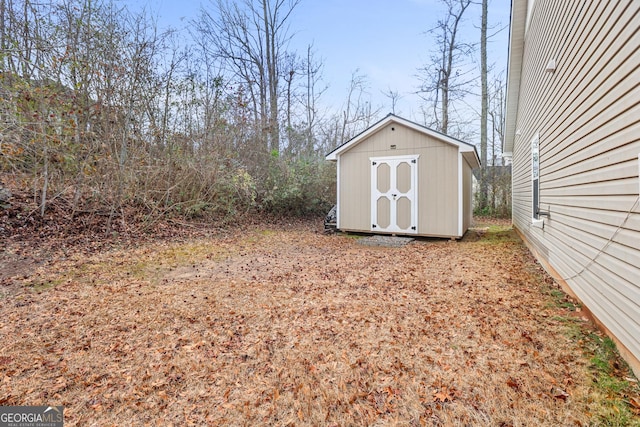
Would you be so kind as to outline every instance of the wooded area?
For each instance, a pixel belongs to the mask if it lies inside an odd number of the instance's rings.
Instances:
[[[71,220],[80,215],[100,216],[110,231],[116,221],[140,220],[150,222],[166,217],[231,219],[248,212],[297,215],[326,213],[335,200],[335,167],[324,160],[323,155],[377,120],[381,111],[362,98],[367,86],[366,76],[354,71],[340,112],[326,113],[318,103],[323,92],[322,65],[312,44],[302,53],[291,50],[288,43],[294,35],[290,25],[300,0],[217,0],[202,8],[200,14],[191,22],[189,35],[173,30],[161,31],[148,12],[134,12],[110,0],[66,0],[60,1],[0,0],[0,154],[0,170],[14,188],[27,190],[36,212],[43,218],[52,204]],[[456,88],[449,78],[457,66],[455,56],[448,56],[446,75],[434,87],[436,92],[453,99]],[[433,121],[445,133],[456,124],[455,136],[461,136],[464,123],[447,117],[444,103],[445,119]],[[494,147],[501,136],[502,98],[494,103]],[[443,21],[443,43],[450,55],[462,55],[454,39],[447,39],[449,24]],[[491,209],[480,206],[487,213],[506,213],[506,206],[496,207],[496,196]],[[501,96],[503,83],[496,80],[495,93]]]

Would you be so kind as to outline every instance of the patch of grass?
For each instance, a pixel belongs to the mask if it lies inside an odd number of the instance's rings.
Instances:
[[[139,261],[132,265],[130,269],[131,275],[135,278],[139,279],[143,279],[147,277],[148,276],[149,266],[149,262]]]
[[[565,309],[569,311],[576,311],[581,308],[580,304],[574,300],[563,291],[557,288],[549,288],[548,293],[552,298],[553,302],[549,305]]]
[[[197,262],[219,255],[220,249],[210,242],[195,242],[197,243],[183,244],[176,244],[162,251],[158,252],[156,256],[151,257],[150,261],[155,262],[162,262],[162,261],[179,265]]]
[[[488,232],[491,233],[497,233],[502,232],[509,231],[513,230],[512,226],[510,225],[499,224],[501,225],[494,224],[490,224],[488,228]]]
[[[478,243],[492,245],[499,245],[507,243],[521,242],[517,234],[510,224],[490,224],[485,226],[479,225],[473,228],[479,236]]]
[[[218,261],[229,254],[227,248],[219,243],[206,240],[188,243],[179,243],[173,244],[161,250],[152,250],[147,253],[142,253],[132,259],[121,266],[122,271],[128,276],[136,279],[149,281],[155,283],[169,271],[178,268],[190,265],[194,265],[214,261]]]
[[[578,321],[576,318],[568,316],[561,316],[558,315],[551,317],[552,320],[569,325],[576,323],[577,325]]]
[[[517,235],[513,229],[501,230],[497,230],[491,231],[491,228],[487,234],[487,236],[489,241],[495,243],[503,243],[513,241],[511,242],[519,241]]]
[[[631,369],[620,355],[614,342],[608,337],[604,337],[594,329],[592,324],[571,316],[556,315],[551,318],[563,324],[566,329],[565,335],[573,341],[579,343],[589,364],[587,369],[591,382],[589,386],[592,390],[591,396],[595,396],[589,406],[592,426],[631,426],[640,427],[640,415],[630,402],[630,397],[639,402],[640,389]],[[547,308],[558,308],[573,312],[580,308],[579,304],[559,288],[548,286],[543,290],[550,298]]]
[[[640,426],[640,417],[633,412],[633,408],[630,404],[629,397],[640,396],[640,386],[624,378],[633,378],[631,371],[626,363],[621,358],[613,341],[607,337],[602,338],[597,334],[592,332],[583,337],[591,356],[589,370],[592,375],[592,385],[602,397],[600,401],[592,403],[594,425],[613,426]]]
[[[262,229],[251,231],[247,234],[239,238],[239,241],[244,245],[256,245],[270,239],[276,235],[277,231],[269,228]]]
[[[136,249],[121,249],[107,252],[88,259],[81,255],[76,256],[52,268],[36,272],[33,276],[24,282],[24,286],[33,291],[39,293],[66,282],[86,283],[98,286],[116,280],[142,280],[154,283],[172,269],[194,264],[200,264],[204,262],[217,261],[229,254],[228,248],[223,243],[204,239],[187,243],[182,242],[168,244],[146,245]]]
[[[31,290],[37,293],[40,293],[50,289],[62,283],[64,281],[61,279],[49,279],[42,281],[36,281],[32,282],[27,285]]]
[[[630,377],[631,373],[626,363],[621,359],[614,342],[608,337],[603,338],[593,332],[588,335],[590,347],[594,354],[590,359],[591,365],[590,367],[594,374],[594,382],[604,391],[612,392],[609,394],[618,394],[632,388],[632,384],[629,382],[620,378],[620,373]]]

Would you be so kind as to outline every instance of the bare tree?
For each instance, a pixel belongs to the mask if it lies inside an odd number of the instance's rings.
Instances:
[[[505,172],[509,170],[501,159],[504,136],[504,123],[506,107],[505,86],[505,80],[499,75],[494,78],[488,99],[488,114],[491,125],[491,161],[486,163],[494,167],[491,168],[492,172],[486,178],[488,190],[490,189],[490,198],[487,190],[487,206],[490,207],[492,214],[503,216],[508,216],[511,212],[511,174]],[[498,168],[496,166],[502,166]]]
[[[306,119],[306,125],[305,134],[306,144],[309,149],[315,148],[315,130],[316,125],[319,120],[318,101],[327,88],[326,86],[322,87],[320,84],[322,77],[323,64],[322,60],[316,60],[313,45],[309,44],[307,48],[305,64],[306,69],[305,74],[306,79],[304,101],[304,107]]]
[[[389,87],[387,91],[382,93],[390,100],[391,104],[391,113],[396,114],[396,106],[398,102],[402,97],[397,90],[393,90]]]
[[[290,55],[287,65],[288,72],[283,73],[284,79],[287,84],[286,93],[286,109],[287,141],[285,153],[291,156],[303,156],[308,157],[314,155],[317,140],[316,135],[317,127],[320,121],[320,115],[318,102],[327,87],[322,85],[322,62],[316,59],[312,45],[308,45],[305,56]]]
[[[293,111],[294,107],[295,90],[294,83],[298,74],[304,69],[296,54],[287,55],[283,65],[283,78],[286,84],[286,87],[284,92],[285,102],[285,114],[286,138],[287,152],[291,152],[295,137],[294,136],[294,126],[292,122],[294,113]]]
[[[260,130],[266,137],[266,147],[272,151],[279,151],[280,131],[280,105],[279,100],[281,93],[280,81],[282,77],[281,72],[287,53],[286,48],[291,36],[288,27],[289,18],[300,0],[244,0],[240,3],[223,0],[217,0],[215,14],[206,9],[202,9],[200,18],[196,23],[197,30],[202,37],[210,41],[214,48],[216,56],[224,62],[229,70],[247,89],[252,104],[255,123],[260,123]]]
[[[342,112],[342,119],[340,135],[338,143],[342,143],[354,136],[359,131],[369,126],[380,111],[379,107],[372,107],[371,98],[368,92],[368,81],[367,77],[359,72],[359,70],[355,70],[352,74],[346,98]]]
[[[436,27],[429,31],[434,37],[438,49],[431,58],[431,63],[419,70],[422,85],[418,92],[423,98],[431,103],[433,117],[428,125],[435,126],[441,133],[447,133],[449,129],[452,104],[454,100],[463,96],[467,93],[469,84],[474,78],[469,76],[470,70],[461,69],[463,60],[471,54],[473,50],[472,46],[459,41],[459,30],[464,15],[471,3],[471,0],[441,0],[447,9],[444,18],[438,21]]]

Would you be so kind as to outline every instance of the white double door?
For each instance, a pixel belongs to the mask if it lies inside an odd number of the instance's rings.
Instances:
[[[371,215],[372,231],[408,234],[414,234],[418,233],[417,226],[417,178],[418,156],[374,157],[370,158],[371,168]]]

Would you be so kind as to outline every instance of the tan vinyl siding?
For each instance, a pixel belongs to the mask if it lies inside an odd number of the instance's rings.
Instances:
[[[369,158],[376,157],[411,155],[418,155],[418,235],[457,237],[458,231],[458,148],[402,125],[395,123],[391,123],[349,150],[340,155],[339,202],[340,229],[348,231],[371,231],[371,202],[370,163]],[[391,145],[395,145],[396,149],[391,149]]]
[[[640,209],[637,203],[633,211],[629,211],[639,198],[638,155],[640,151],[640,1],[574,1],[536,0],[525,39],[517,110],[509,110],[508,115],[517,114],[513,147],[513,221],[533,249],[559,274],[596,317],[636,358],[640,359]],[[540,210],[550,212],[543,229],[532,227],[531,158],[531,139],[539,133],[540,161]],[[550,59],[556,60],[556,72],[544,71]]]

